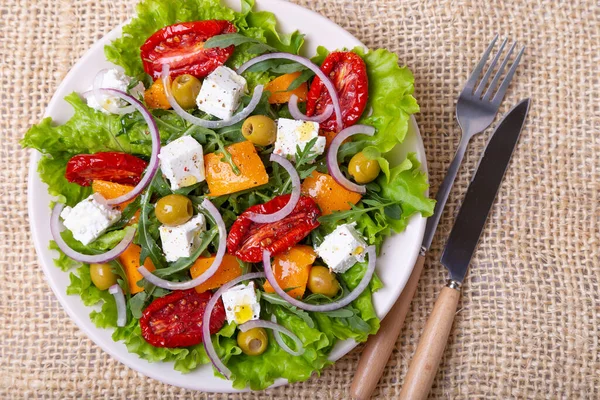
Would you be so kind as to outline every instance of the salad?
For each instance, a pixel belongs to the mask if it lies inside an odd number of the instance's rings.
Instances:
[[[364,341],[380,327],[372,302],[372,293],[383,286],[375,272],[377,256],[385,238],[404,229],[413,214],[431,215],[434,202],[426,197],[427,179],[413,153],[393,166],[386,155],[405,138],[411,114],[418,112],[411,71],[397,65],[397,56],[385,49],[319,49],[311,59],[299,55],[304,40],[302,33],[280,34],[273,13],[253,10],[253,0],[243,0],[241,12],[232,11],[217,0],[144,0],[137,7],[137,14],[123,29],[123,36],[105,47],[105,55],[115,66],[97,73],[89,90],[64,98],[75,109],[71,120],[57,126],[49,117],[28,129],[21,146],[40,150],[39,175],[57,201],[52,206],[50,248],[57,251],[56,266],[70,273],[69,295],[79,295],[86,306],[99,305],[89,316],[98,327],[114,329],[113,340],[123,342],[129,351],[150,362],[173,362],[176,370],[186,373],[211,362],[217,375],[230,380],[235,388],[264,389],[281,376],[291,382],[305,380],[331,363],[327,357],[338,340]]]

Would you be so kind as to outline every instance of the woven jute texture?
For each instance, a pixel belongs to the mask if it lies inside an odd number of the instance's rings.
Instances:
[[[507,35],[528,47],[501,112],[525,97],[533,98],[529,118],[472,263],[447,349],[431,393],[432,398],[529,398],[600,399],[600,81],[600,7],[597,1],[523,1],[439,0],[320,1],[300,0],[301,4],[335,21],[371,48],[384,47],[396,52],[415,73],[417,98],[422,108],[417,118],[425,144],[433,193],[439,184],[458,144],[460,133],[454,119],[455,98],[474,64],[494,33]],[[30,237],[26,206],[28,154],[17,143],[29,126],[39,120],[56,87],[77,59],[98,39],[132,14],[134,0],[0,0],[0,124],[2,135],[0,167],[0,398],[254,398],[345,399],[360,352],[360,346],[318,377],[286,387],[244,395],[210,395],[183,390],[147,378],[112,359],[83,334],[67,316],[52,293],[39,266]],[[472,141],[436,236],[407,321],[375,396],[379,398],[396,398],[424,324],[446,276],[437,260],[489,131]]]

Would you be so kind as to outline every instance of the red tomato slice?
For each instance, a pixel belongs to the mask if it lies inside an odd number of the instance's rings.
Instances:
[[[262,261],[263,250],[268,250],[273,256],[286,251],[303,239],[314,229],[320,225],[317,219],[321,213],[315,201],[311,197],[301,196],[294,210],[286,217],[276,222],[270,223],[255,223],[249,219],[249,214],[253,212],[263,214],[276,212],[289,202],[290,194],[276,197],[268,202],[263,204],[252,206],[239,216],[231,227],[227,242],[228,253],[233,254],[243,261],[256,263]]]
[[[368,97],[368,80],[365,63],[360,56],[352,52],[332,52],[326,58],[321,66],[321,70],[329,76],[336,89],[339,98],[342,115],[343,127],[337,127],[334,114],[319,126],[323,130],[337,132],[346,127],[353,125],[360,117],[365,109]],[[319,78],[315,77],[309,91],[307,101],[307,116],[320,115],[332,101],[330,96],[325,86]]]
[[[160,77],[163,63],[170,64],[170,76],[174,77],[185,74],[190,74],[199,78],[206,76],[219,66],[224,64],[234,51],[234,45],[224,48],[214,48],[206,49],[202,46],[206,40],[216,35],[237,32],[235,26],[228,21],[222,20],[208,20],[202,21],[180,23],[165,27],[153,34],[140,48],[144,70],[156,80]]]
[[[202,320],[206,306],[213,294],[208,291],[199,294],[193,289],[182,291],[177,291],[153,301],[143,312],[140,322],[142,335],[147,342],[156,347],[165,347],[169,348],[193,346],[202,342]],[[221,299],[219,299],[212,311],[210,322],[210,333],[213,334],[219,331],[224,324],[226,313]]]
[[[143,173],[147,166],[147,162],[130,154],[117,152],[101,152],[93,154],[82,154],[72,157],[68,162],[66,168],[65,177],[69,182],[76,183],[82,186],[89,186],[93,180],[103,180],[123,184],[136,185],[140,180]]]

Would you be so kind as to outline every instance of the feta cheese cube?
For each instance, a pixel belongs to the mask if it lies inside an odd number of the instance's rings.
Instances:
[[[126,92],[131,80],[129,77],[115,68],[108,70],[104,75],[100,84],[100,88],[116,89],[121,91]],[[113,96],[102,96],[102,99],[97,99],[93,94],[87,98],[87,104],[88,106],[109,115],[111,107],[121,107],[124,105],[120,98]],[[89,89],[89,90],[93,90],[93,84]],[[137,87],[139,91],[139,85]]]
[[[315,248],[318,255],[327,265],[333,272],[342,273],[346,271],[356,263],[364,261],[367,244],[362,236],[357,232],[352,224],[345,224],[337,227],[333,232],[326,236],[320,246]]]
[[[64,226],[72,232],[74,238],[79,241],[84,245],[87,245],[102,235],[108,228],[119,220],[121,216],[121,212],[117,209],[100,203],[95,200],[93,194],[73,207],[65,207],[61,213]]]
[[[163,225],[159,227],[160,236],[164,253],[168,262],[173,262],[182,257],[190,257],[200,244],[200,234],[206,230],[206,221],[204,215],[198,214],[187,222],[177,226],[167,226]]]
[[[225,308],[227,321],[230,323],[234,322],[239,325],[248,321],[259,319],[260,313],[260,305],[257,299],[254,284],[254,282],[250,282],[246,285],[242,284],[233,287],[223,293],[222,298]]]
[[[183,136],[161,148],[159,156],[161,168],[162,172],[169,181],[172,190],[176,190],[180,188],[190,186],[194,184],[205,180],[205,173],[203,151],[202,146],[196,140],[189,136]]]
[[[308,142],[317,137],[316,142],[312,148],[313,153],[320,154],[324,153],[326,140],[325,137],[318,135],[319,129],[319,124],[315,122],[289,119],[283,118],[279,118],[277,124],[277,135],[274,149],[274,153],[295,161],[296,150],[298,145],[302,151]]]
[[[219,66],[210,74],[205,78],[198,96],[196,100],[197,105],[200,110],[221,119],[230,119],[239,106],[242,96],[246,89],[247,84],[245,79],[229,68],[224,66]]]

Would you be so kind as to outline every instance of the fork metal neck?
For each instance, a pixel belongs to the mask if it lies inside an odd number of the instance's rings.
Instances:
[[[436,199],[436,203],[433,215],[428,218],[425,232],[422,244],[422,247],[428,250],[431,244],[440,219],[450,192],[465,154],[467,146],[471,136],[463,134],[455,155],[448,169],[445,177],[437,192]]]

